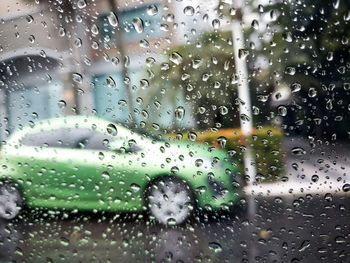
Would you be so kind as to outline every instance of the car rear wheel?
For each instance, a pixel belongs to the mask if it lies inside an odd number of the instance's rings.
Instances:
[[[22,198],[21,193],[17,187],[13,184],[11,183],[3,182],[0,186],[0,218],[8,220],[10,220],[16,217],[20,212],[22,205]]]
[[[183,223],[192,216],[194,205],[194,199],[193,194],[188,184],[181,180],[174,178],[164,178],[154,182],[149,186],[146,197],[147,205],[150,215],[154,217],[159,223],[166,225],[178,225]]]

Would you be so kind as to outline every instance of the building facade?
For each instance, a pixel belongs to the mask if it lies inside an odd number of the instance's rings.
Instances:
[[[16,2],[2,0],[0,35],[0,113],[1,139],[5,140],[14,129],[31,121],[73,114],[95,115],[118,122],[146,122],[150,123],[157,122],[160,126],[169,127],[174,125],[174,110],[179,105],[186,105],[183,93],[180,89],[175,99],[164,98],[160,103],[157,98],[146,99],[152,72],[146,70],[151,64],[158,63],[165,59],[164,55],[167,48],[177,43],[179,38],[178,33],[173,29],[178,27],[175,17],[174,4],[156,0],[148,0],[141,3],[136,2],[105,0],[85,0],[38,1],[24,0]],[[193,124],[188,113],[184,126]],[[155,87],[161,89],[165,87]]]

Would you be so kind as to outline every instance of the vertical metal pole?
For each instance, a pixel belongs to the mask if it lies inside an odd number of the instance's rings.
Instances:
[[[240,100],[239,108],[240,114],[240,121],[242,133],[245,137],[252,135],[252,129],[253,125],[251,105],[249,90],[248,79],[248,72],[245,57],[238,54],[243,53],[244,47],[244,41],[243,30],[238,20],[232,20],[232,33],[233,39],[234,53],[236,72],[238,76],[238,96]],[[249,144],[246,144],[246,150],[244,153],[244,164],[247,174],[250,179],[250,183],[253,183],[255,180],[256,171],[254,159],[252,150]]]
[[[240,23],[236,18],[232,22],[232,32],[233,42],[236,73],[238,76],[238,96],[240,100],[239,108],[240,114],[240,123],[243,136],[246,138],[252,134],[253,123],[248,81],[248,73],[245,56],[242,54],[245,47],[244,40],[243,30]],[[246,149],[244,153],[244,165],[246,173],[249,177],[249,184],[253,184],[255,182],[256,170],[252,146],[246,141],[245,145]],[[248,218],[250,222],[250,231],[254,233],[254,218],[257,211],[257,208],[254,196],[248,195],[247,199],[248,211]],[[256,252],[254,240],[251,240],[251,244],[249,246],[249,258],[253,263]]]

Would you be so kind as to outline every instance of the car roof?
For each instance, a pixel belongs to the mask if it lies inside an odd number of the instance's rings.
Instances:
[[[119,124],[94,116],[73,115],[71,116],[59,117],[47,119],[39,120],[25,125],[16,129],[10,137],[8,141],[15,141],[21,138],[26,134],[39,132],[52,129],[69,128],[85,128],[98,131],[103,133],[107,133],[107,125],[114,125],[119,135],[122,136],[130,132],[128,129]]]

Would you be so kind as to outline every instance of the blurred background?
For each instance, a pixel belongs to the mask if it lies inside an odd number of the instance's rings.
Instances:
[[[241,24],[245,48],[239,51],[248,66],[249,90],[253,108],[254,127],[269,126],[282,129],[288,135],[312,136],[318,139],[348,138],[348,121],[347,117],[349,80],[348,49],[349,27],[349,3],[340,0],[337,5],[330,1],[316,4],[311,1],[302,4],[294,1],[282,2],[249,1],[245,3],[225,1],[221,2],[210,1],[198,2],[175,1],[167,3],[152,1],[130,3],[126,1],[66,1],[23,1],[4,3],[1,12],[1,135],[4,140],[16,126],[34,120],[63,115],[81,114],[96,115],[119,122],[128,122],[138,125],[155,123],[173,133],[177,128],[200,129],[240,127],[238,108],[240,103],[237,92],[237,71],[235,63],[231,21],[238,20]],[[175,111],[180,106],[185,110],[184,118],[177,121]]]
[[[262,222],[277,222],[282,215],[278,235],[288,236],[281,226],[290,223],[289,213],[307,199],[309,209],[315,208],[319,217],[326,205],[340,213],[340,207],[345,201],[343,196],[332,199],[333,205],[324,203],[323,195],[333,191],[345,194],[342,188],[347,179],[350,127],[350,66],[349,62],[350,20],[350,2],[341,0],[331,1],[293,0],[225,1],[163,1],[151,0],[135,1],[113,0],[27,0],[9,1],[1,0],[0,19],[0,139],[5,142],[15,128],[41,119],[78,114],[93,115],[130,126],[165,134],[171,138],[186,140],[193,140],[224,148],[237,158],[241,174],[246,175],[248,169],[244,165],[244,155],[248,147],[252,148],[256,171],[246,191],[248,195],[260,195],[256,202],[260,216],[254,219],[222,219],[227,221],[204,226],[202,235],[221,230],[229,236],[228,225],[252,224],[256,228],[227,239],[238,243],[225,246],[214,235],[202,244],[196,244],[217,252],[227,251],[218,259],[230,262],[229,252],[233,245],[240,247],[238,259],[248,258],[245,251],[249,250],[256,262],[282,262],[284,251],[290,251],[284,262],[298,262],[307,256],[302,253],[314,244],[301,233],[293,245],[277,249],[275,254],[262,245],[269,238],[274,243],[272,226],[264,227]],[[332,252],[326,237],[322,236],[313,253],[309,253],[309,262],[330,258],[335,262],[348,262],[338,256],[348,252],[348,246]],[[290,228],[294,230],[307,222],[312,224],[312,216],[298,210],[300,216]],[[245,83],[249,101],[244,100],[238,90],[242,77],[246,76]],[[327,215],[321,215],[314,228],[324,227],[322,220]],[[247,133],[240,128],[248,123],[253,127]],[[306,191],[323,201],[305,198]],[[257,247],[246,245],[255,240],[261,240]],[[247,103],[251,105],[246,114],[241,111]],[[290,250],[292,246],[300,255],[298,259]],[[340,216],[338,224],[349,229]],[[244,46],[234,46],[240,38]],[[68,222],[56,223],[62,228]],[[333,240],[333,246],[344,244]],[[320,179],[310,180],[315,173]],[[128,221],[126,230],[134,226]],[[333,232],[333,225],[324,231]],[[269,209],[277,213],[267,215]],[[247,236],[252,236],[252,240],[247,241]]]

